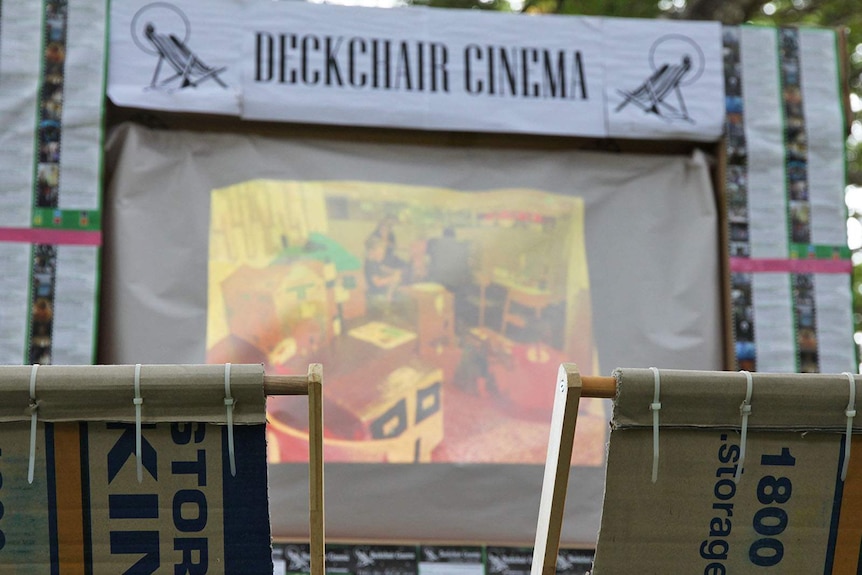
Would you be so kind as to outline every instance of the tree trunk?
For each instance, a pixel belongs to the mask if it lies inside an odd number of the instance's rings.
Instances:
[[[728,25],[740,24],[748,20],[763,6],[763,0],[688,0],[684,9],[676,16],[681,19],[698,20],[716,20]]]

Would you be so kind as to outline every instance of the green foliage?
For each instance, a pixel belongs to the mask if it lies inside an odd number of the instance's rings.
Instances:
[[[475,9],[501,11],[511,12],[512,8],[508,0],[417,0],[413,0],[409,3],[415,6],[425,6],[439,8],[464,9]]]
[[[656,2],[648,1],[608,0],[527,0],[524,5],[523,10],[529,12],[585,15],[598,16],[644,18],[655,18],[663,14]]]

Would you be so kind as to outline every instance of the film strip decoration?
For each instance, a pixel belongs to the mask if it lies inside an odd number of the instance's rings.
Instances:
[[[67,45],[68,0],[45,0],[43,7],[42,50],[42,72],[38,103],[37,130],[38,160],[36,170],[34,198],[34,224],[41,224],[41,212],[35,211],[41,208],[53,208],[52,224],[57,226],[62,224],[61,212],[56,209],[59,203],[63,99]],[[55,298],[57,259],[57,249],[55,245],[37,243],[32,246],[31,299],[31,318],[28,339],[28,359],[30,363],[50,364],[53,339],[53,313]]]
[[[800,44],[799,31],[794,28],[781,28],[779,32],[779,47],[782,108],[784,123],[784,136],[789,242],[791,246],[810,246],[814,256],[811,229],[811,207],[808,182],[807,136],[801,81]],[[794,331],[796,335],[796,369],[804,373],[816,373],[820,371],[814,295],[815,285],[814,275],[809,273],[795,273],[790,276],[793,304]]]
[[[725,186],[729,249],[732,258],[748,258],[751,254],[749,227],[749,204],[747,174],[748,162],[743,94],[740,27],[735,26],[723,28],[726,117],[725,125],[727,166]],[[735,348],[736,368],[751,371],[756,371],[756,354],[752,289],[752,273],[731,273],[731,294],[733,337]]]
[[[49,244],[34,244],[32,248],[32,258],[33,262],[31,287],[31,314],[30,331],[28,343],[28,363],[45,365],[51,363],[51,355],[53,339],[53,315],[55,295],[57,260],[57,247]]]
[[[104,63],[107,53],[107,4],[103,2],[72,3],[67,0],[43,0],[10,3],[2,2],[3,36],[12,42],[0,57],[9,85],[4,87],[27,97],[24,110],[16,98],[6,100],[2,107],[11,122],[8,135],[27,134],[16,148],[8,141],[0,179],[4,188],[0,236],[0,258],[9,265],[2,281],[5,298],[0,313],[5,328],[0,339],[0,359],[4,364],[43,363],[89,364],[95,359],[95,340],[98,297],[99,254],[101,243],[101,182],[103,125]]]
[[[530,575],[533,549],[528,547],[432,545],[370,545],[326,544],[325,568],[327,574],[364,575],[444,575],[450,573],[465,575]],[[277,544],[273,546],[274,572],[286,575],[304,575],[310,573],[309,554],[309,545],[300,543]],[[560,575],[586,575],[591,569],[594,554],[593,550],[575,549],[560,549],[557,558],[556,573]]]
[[[735,369],[809,373],[853,369],[850,312],[850,251],[844,238],[843,173],[843,123],[837,73],[835,35],[829,30],[772,29],[755,27],[725,27],[723,33],[726,101],[726,180],[727,246],[730,259],[730,289]],[[777,51],[776,59],[762,57],[768,51]]]
[[[38,106],[38,161],[34,207],[57,207],[59,195],[63,94],[65,79],[65,69],[68,11],[67,0],[45,0],[43,16],[43,32],[42,75]]]

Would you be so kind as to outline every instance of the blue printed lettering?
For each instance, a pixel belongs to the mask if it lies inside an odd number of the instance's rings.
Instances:
[[[756,490],[757,500],[764,506],[755,513],[752,520],[754,531],[762,537],[752,542],[749,549],[749,559],[752,564],[763,567],[773,567],[782,561],[784,553],[784,546],[777,536],[782,534],[788,525],[789,519],[787,511],[778,505],[788,504],[792,494],[792,482],[789,477],[769,475],[765,475],[759,480]],[[761,455],[761,467],[793,468],[797,460],[790,452],[790,448],[783,447],[779,455],[765,454]],[[780,471],[786,474],[790,469]]]
[[[174,538],[174,550],[182,552],[182,562],[174,565],[174,575],[205,575],[208,570],[208,540],[205,538]],[[193,560],[197,554],[197,561]]]
[[[185,445],[194,440],[194,443],[201,443],[204,439],[206,432],[206,425],[202,423],[173,423],[171,426],[171,434],[173,442],[178,445]]]
[[[197,452],[197,459],[193,461],[176,461],[172,462],[172,473],[175,475],[197,475],[197,482],[198,486],[207,486],[206,465],[206,451],[200,448]]]
[[[175,527],[182,532],[200,532],[206,527],[207,519],[207,502],[204,494],[199,490],[184,489],[177,491],[173,499],[173,518]],[[191,517],[186,517],[184,513],[184,508],[188,509],[190,506],[193,511],[196,507],[196,511]]]
[[[114,519],[157,519],[159,516],[159,511],[158,498],[157,494],[111,494],[109,497],[109,518]]]
[[[726,537],[730,534],[732,526],[730,519],[723,519],[715,517],[710,520],[710,537]]]
[[[723,517],[720,513],[709,520],[709,527],[708,538],[702,541],[699,549],[701,557],[708,561],[704,569],[704,575],[725,574],[726,568],[722,561],[727,560],[730,545],[727,539],[733,529],[732,521],[734,504],[731,500],[735,497],[737,487],[734,479],[738,465],[718,466],[714,476],[719,479],[714,484],[713,493],[716,500],[711,505],[713,510],[724,513]],[[738,461],[739,455],[739,446],[728,444],[726,434],[720,434],[721,444],[717,453],[717,458],[720,464],[726,464]]]
[[[712,560],[726,560],[729,549],[729,545],[728,542],[722,539],[718,539],[714,540],[705,540],[701,543],[700,550],[700,554],[702,558]]]
[[[740,447],[736,445],[731,445],[723,444],[719,450],[718,458],[721,463],[737,462],[739,458],[740,452]]]
[[[136,439],[135,426],[131,424],[113,423],[107,423],[107,429],[121,429],[123,432],[109,452],[107,458],[108,483],[111,483],[128,460],[135,455],[136,447]],[[154,479],[158,480],[157,457],[156,451],[146,438],[141,437],[141,452],[142,466]],[[152,429],[155,425],[149,424],[142,427]]]
[[[125,555],[144,555],[136,563],[123,572],[123,575],[152,575],[160,568],[159,541],[159,531],[124,531],[110,533],[110,549],[112,555],[120,554]]]
[[[207,527],[208,509],[206,495],[199,489],[182,489],[175,493],[172,503],[172,510],[174,526],[177,532],[186,533],[200,533]],[[205,575],[208,571],[208,539],[203,537],[174,538],[174,550],[181,552],[181,559],[174,564],[174,575]],[[195,458],[190,460],[176,460],[171,462],[171,471],[174,476],[189,476],[195,478],[198,487],[205,487],[207,483],[207,461],[205,449],[197,449]],[[171,436],[175,445],[201,444],[206,436],[206,424],[171,424]]]
[[[725,478],[716,482],[714,489],[714,494],[716,498],[722,501],[726,501],[733,498],[736,493],[736,484],[734,480]]]

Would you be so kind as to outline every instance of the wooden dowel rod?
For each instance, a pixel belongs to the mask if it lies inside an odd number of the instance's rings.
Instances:
[[[264,388],[266,395],[308,395],[308,377],[303,375],[264,375]],[[582,396],[596,398],[614,398],[616,394],[616,382],[614,378],[609,376],[582,376]]]
[[[582,391],[581,393],[582,397],[599,398],[616,398],[616,381],[614,377],[594,376],[582,376]]]
[[[307,375],[264,375],[264,388],[266,395],[308,395],[309,382]]]

